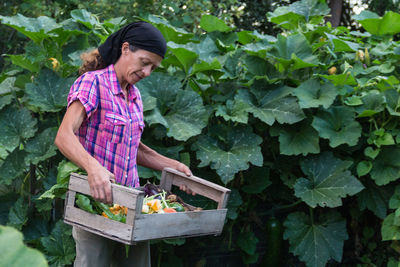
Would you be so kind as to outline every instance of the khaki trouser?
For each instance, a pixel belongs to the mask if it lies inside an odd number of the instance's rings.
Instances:
[[[73,227],[72,234],[76,244],[76,258],[74,263],[74,267],[150,267],[151,265],[149,242],[139,242],[135,245],[130,246],[129,249],[128,257],[126,257],[126,249],[124,244],[106,238],[84,230],[78,227]]]

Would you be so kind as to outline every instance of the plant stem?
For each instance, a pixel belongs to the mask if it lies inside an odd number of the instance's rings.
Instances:
[[[313,208],[310,207],[309,209],[310,211],[310,216],[312,225],[314,225],[314,215],[313,212],[314,214],[313,210],[314,212]]]
[[[266,215],[273,214],[280,211],[294,207],[303,202],[300,200],[299,200],[293,203],[276,207],[273,208],[267,211],[262,212],[258,212],[258,215]]]

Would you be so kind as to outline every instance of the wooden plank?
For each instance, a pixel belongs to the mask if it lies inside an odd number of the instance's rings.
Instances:
[[[142,199],[145,193],[142,191],[127,187],[116,184],[111,184],[112,195],[113,199],[113,203],[125,206],[132,209],[136,210],[137,202],[139,195]],[[72,173],[70,177],[69,186],[69,190],[81,193],[86,195],[90,195],[90,188],[86,176],[81,175]]]
[[[165,190],[170,191],[172,187],[173,174],[167,171],[162,171],[162,173],[160,183],[160,187]]]
[[[133,230],[132,226],[100,216],[101,215],[92,214],[75,207],[67,206],[66,211],[64,215],[64,222],[73,225],[80,227],[86,230],[105,237],[125,243],[131,243],[132,230]]]
[[[65,205],[68,206],[74,206],[75,202],[75,200],[76,192],[74,191],[67,191]]]
[[[187,212],[170,213],[160,214],[137,214],[134,228],[132,241],[139,241],[155,239],[182,237],[188,237],[213,234],[217,235],[221,233],[224,225],[227,209],[220,209],[218,210],[210,210]]]
[[[174,169],[170,168],[165,168],[162,175],[161,186],[165,186],[165,189],[170,190],[166,187],[170,187],[171,183],[176,186],[185,185],[191,189],[194,193],[201,195],[218,202],[218,209],[222,209],[226,207],[227,202],[227,198],[229,194],[230,190],[226,188],[201,178],[194,176],[188,176]]]
[[[228,202],[229,194],[230,196],[230,191],[228,192],[223,193],[221,197],[221,201],[219,203],[218,201],[218,205],[217,209],[221,209],[225,208]]]

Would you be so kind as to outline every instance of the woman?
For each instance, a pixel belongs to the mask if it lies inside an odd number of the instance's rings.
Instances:
[[[144,22],[134,22],[122,28],[113,34],[97,49],[82,57],[84,61],[80,71],[81,76],[72,85],[68,98],[68,107],[55,139],[55,144],[66,157],[88,172],[88,181],[93,199],[107,203],[112,203],[111,182],[115,181],[120,184],[132,187],[139,187],[139,179],[137,171],[137,164],[157,170],[161,170],[166,167],[174,168],[190,176],[191,172],[187,165],[161,155],[140,142],[141,135],[144,127],[143,110],[140,93],[134,84],[151,74],[153,70],[159,66],[166,52],[166,42],[161,33],[151,24]],[[129,249],[129,258],[125,258],[125,249],[121,244],[75,227],[72,232],[76,243],[76,250],[77,254],[74,266],[131,266],[150,266],[150,254],[148,242],[139,243]],[[181,188],[189,193],[189,189]]]

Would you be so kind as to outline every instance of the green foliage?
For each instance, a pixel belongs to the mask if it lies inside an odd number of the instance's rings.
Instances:
[[[46,253],[46,257],[48,261],[50,266],[63,266],[72,264],[75,257],[75,244],[72,235],[72,230],[71,226],[66,224],[60,219],[55,225],[52,231],[50,236],[46,237],[42,237],[40,241]]]
[[[284,238],[289,240],[290,245],[290,251],[299,256],[301,260],[307,263],[307,266],[324,267],[329,259],[333,259],[339,262],[341,261],[343,253],[343,246],[344,242],[348,237],[345,220],[336,211],[330,211],[320,216],[317,221],[311,221],[309,216],[307,214],[300,212],[290,213],[284,223],[285,228]]]
[[[0,226],[0,248],[2,252],[0,258],[1,263],[3,266],[18,267],[22,266],[43,267],[48,266],[47,262],[43,254],[38,250],[27,247],[23,242],[23,235],[18,231],[12,227]]]
[[[327,152],[323,153],[308,159],[303,160],[300,164],[303,173],[307,175],[307,178],[299,178],[294,186],[295,195],[300,198],[310,206],[314,208],[318,205],[322,207],[337,207],[342,205],[341,199],[347,195],[353,195],[361,191],[363,188],[362,184],[348,171],[348,167],[353,163],[350,161],[343,161],[334,157],[331,153]]]
[[[371,247],[343,256],[343,245],[359,246],[358,237],[363,236],[362,246],[368,246],[367,239],[387,249],[391,244],[381,243],[380,237],[369,232],[381,228],[382,240],[397,241],[399,234],[399,193],[390,189],[398,185],[400,176],[399,153],[400,132],[398,126],[400,99],[399,63],[400,45],[392,36],[398,33],[398,13],[389,12],[381,17],[366,11],[355,17],[367,32],[352,32],[344,27],[332,28],[323,21],[329,10],[324,1],[302,0],[268,13],[267,18],[282,32],[273,36],[253,31],[240,31],[225,18],[206,15],[195,19],[183,18],[183,23],[170,15],[163,17],[148,14],[139,8],[144,18],[160,29],[168,41],[168,52],[159,69],[137,85],[142,94],[146,127],[142,137],[145,143],[165,155],[186,162],[195,174],[230,188],[226,228],[218,242],[229,249],[240,250],[243,264],[258,263],[257,246],[263,242],[262,231],[255,230],[265,216],[276,215],[283,220],[290,253],[308,266],[325,266],[329,262],[356,261],[361,264],[370,255],[359,255],[364,251],[380,253]],[[59,21],[47,16],[33,18],[20,15],[0,16],[1,22],[27,38],[21,53],[7,56],[11,64],[0,76],[0,189],[2,222],[28,232],[40,221],[52,226],[57,219],[48,215],[65,196],[70,172],[79,170],[78,166],[63,160],[53,143],[66,104],[66,96],[80,64],[79,54],[99,45],[109,35],[127,22],[123,17],[105,20],[84,9],[75,9],[65,20]],[[29,241],[46,253],[50,265],[59,266],[71,264],[74,258],[74,246],[69,227],[58,221],[50,234],[45,229],[33,230]],[[364,230],[354,227],[354,216],[374,216],[378,224],[366,220]],[[140,167],[141,178],[156,179],[159,174]],[[161,243],[172,251],[171,244],[189,246],[188,241]],[[384,255],[380,261],[393,263],[393,255]],[[173,14],[183,14],[177,2]],[[188,23],[200,26],[194,30],[189,30]],[[289,210],[296,205],[297,212]]]

